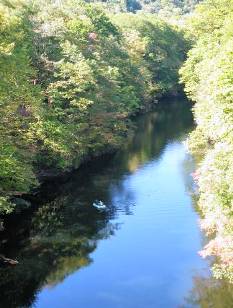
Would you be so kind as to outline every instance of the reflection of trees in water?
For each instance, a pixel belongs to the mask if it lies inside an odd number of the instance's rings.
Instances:
[[[233,285],[226,282],[222,280],[216,280],[212,278],[199,277],[197,276],[193,278],[193,284],[194,286],[192,290],[185,300],[186,304],[183,307],[190,307],[211,308],[228,308],[232,307],[233,301]]]
[[[109,224],[106,228],[106,218],[104,213],[99,213],[96,209],[91,206],[88,212],[82,207],[74,203],[69,205],[69,197],[60,197],[51,202],[44,205],[37,210],[29,221],[24,221],[26,225],[15,230],[18,234],[18,238],[20,243],[16,250],[12,247],[8,247],[8,252],[13,258],[17,257],[19,261],[18,266],[2,268],[0,272],[1,303],[2,307],[11,307],[28,306],[34,301],[37,290],[45,284],[53,285],[59,282],[72,272],[82,267],[90,264],[91,260],[89,255],[96,247],[98,239],[108,236],[114,232],[114,225]],[[22,237],[20,233],[25,233]]]
[[[6,307],[15,307],[30,306],[35,300],[37,291],[45,285],[54,285],[76,270],[91,263],[90,253],[94,251],[97,246],[97,242],[112,235],[121,226],[113,222],[118,212],[123,210],[125,214],[132,214],[132,209],[134,198],[133,192],[128,189],[123,177],[137,169],[142,164],[152,159],[158,159],[167,143],[180,137],[189,130],[192,120],[188,105],[177,102],[172,104],[165,104],[152,112],[138,118],[137,123],[137,130],[122,150],[117,153],[110,159],[99,159],[82,167],[68,179],[45,184],[34,200],[35,207],[24,211],[23,215],[17,214],[10,216],[7,222],[5,231],[0,233],[1,247],[2,253],[9,257],[19,260],[19,264],[14,267],[0,268],[1,306]],[[107,205],[108,211],[99,211],[91,205],[96,200],[101,200]]]
[[[190,197],[192,202],[192,206],[198,214],[200,216],[201,216],[201,212],[199,210],[197,205],[198,197],[198,187],[193,178],[192,174],[195,172],[196,168],[196,163],[194,158],[190,154],[186,153],[185,158],[182,165],[183,176],[183,180],[185,185],[185,188],[187,193]]]
[[[186,308],[190,307],[211,308],[228,308],[233,307],[233,285],[226,281],[222,280],[217,280],[212,277],[210,273],[203,274],[205,273],[193,276],[193,288],[185,299],[185,303],[182,307]],[[197,205],[198,197],[197,188],[195,184],[191,175],[195,169],[195,162],[191,155],[187,154],[183,162],[183,176],[186,189],[191,198],[193,207],[200,217],[201,214]],[[209,240],[206,235],[202,232],[202,246],[204,246]],[[211,262],[211,260],[208,261]]]
[[[131,138],[130,142],[126,145],[127,151],[118,152],[121,157],[121,161],[124,165],[124,168],[131,172],[135,171],[140,165],[152,159],[158,159],[161,155],[166,145],[171,141],[180,139],[189,131],[192,126],[192,114],[190,111],[190,106],[188,102],[174,101],[171,104],[168,103],[158,106],[155,112],[149,113],[138,119],[137,124],[137,129],[135,133]]]

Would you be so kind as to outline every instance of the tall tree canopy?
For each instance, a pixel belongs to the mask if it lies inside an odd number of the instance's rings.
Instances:
[[[0,105],[2,121],[0,123],[0,166],[1,170],[0,181],[0,212],[10,212],[14,204],[13,196],[31,191],[38,183],[38,178],[76,168],[85,160],[106,151],[111,151],[119,146],[125,137],[130,126],[129,116],[145,108],[160,95],[178,92],[178,70],[184,58],[187,45],[182,32],[151,15],[147,17],[126,15],[108,17],[98,6],[75,0],[53,1],[12,0],[1,3],[0,8],[0,76]]]

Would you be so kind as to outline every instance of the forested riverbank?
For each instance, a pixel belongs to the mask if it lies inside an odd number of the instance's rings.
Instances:
[[[200,254],[204,257],[209,256],[215,256],[217,261],[213,268],[216,278],[226,278],[233,282],[233,175],[233,40],[232,36],[233,32],[232,18],[233,14],[233,1],[217,0],[208,0],[198,6],[188,25],[191,33],[195,41],[194,46],[188,54],[188,58],[181,71],[181,77],[188,95],[195,103],[193,109],[197,127],[192,133],[189,140],[189,148],[196,158],[198,169],[194,174],[194,178],[198,184],[200,196],[198,206],[202,213],[201,227],[205,230],[211,239]]]
[[[82,163],[120,148],[133,129],[132,117],[147,110],[156,105],[158,99],[164,96],[175,96],[182,93],[184,87],[187,95],[193,102],[193,111],[197,127],[188,138],[188,146],[196,161],[198,167],[193,176],[198,186],[198,207],[201,212],[201,226],[209,237],[209,242],[200,253],[203,257],[214,256],[214,264],[213,269],[215,277],[233,281],[233,183],[233,63],[233,44],[232,33],[233,0],[177,1],[142,1],[112,2],[67,0],[61,1],[3,0],[0,4],[0,174],[0,213],[1,217],[14,211],[20,211],[31,204],[19,198],[24,194],[33,193],[45,179],[79,168]]]
[[[17,200],[11,197],[29,192],[40,183],[38,179],[42,176],[57,174],[77,167],[88,158],[119,147],[127,134],[130,127],[129,116],[146,108],[164,94],[173,94],[179,92],[178,79],[178,70],[184,60],[187,49],[187,44],[181,31],[152,15],[134,15],[120,14],[109,17],[96,5],[66,0],[68,1],[7,1],[0,4],[0,21],[1,25],[0,42],[0,96],[1,102],[0,145],[1,149],[0,164],[1,173],[0,180],[1,191],[0,204],[0,213],[11,213]]]

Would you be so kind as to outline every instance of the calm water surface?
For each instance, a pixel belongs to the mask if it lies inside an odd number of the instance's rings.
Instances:
[[[183,142],[193,126],[189,103],[180,101],[166,102],[154,111],[139,117],[135,124],[137,128],[121,150],[113,156],[98,160],[85,166],[65,180],[46,184],[34,202],[34,209],[25,211],[23,220],[19,213],[7,221],[5,231],[1,232],[1,240],[4,254],[19,260],[19,264],[13,268],[0,268],[1,307],[27,307],[34,306],[40,308],[57,307],[105,308],[216,307],[228,307],[230,290],[223,282],[217,283],[209,277],[208,263],[200,258],[197,252],[201,249],[205,240],[198,227],[198,216],[194,209],[192,198],[193,186],[190,174],[194,168],[192,159],[186,152]],[[92,205],[100,201],[106,205],[106,209],[98,209]]]

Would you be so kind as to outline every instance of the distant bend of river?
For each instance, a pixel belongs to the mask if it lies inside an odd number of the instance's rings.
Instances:
[[[140,116],[135,120],[136,132],[128,139],[123,148],[114,155],[101,158],[82,167],[65,181],[48,183],[42,187],[39,199],[35,199],[36,207],[28,210],[23,215],[14,215],[7,221],[5,230],[0,232],[1,250],[3,254],[19,261],[17,266],[0,268],[0,307],[77,308],[147,308],[200,307],[229,308],[230,288],[223,282],[215,282],[210,275],[208,262],[200,258],[198,252],[205,243],[205,239],[198,226],[198,215],[195,211],[193,193],[195,188],[190,174],[195,168],[192,157],[187,153],[183,142],[193,127],[193,123],[190,103],[181,99],[171,99],[158,104],[155,110]]]

